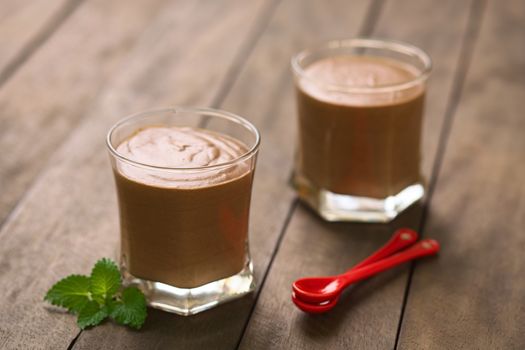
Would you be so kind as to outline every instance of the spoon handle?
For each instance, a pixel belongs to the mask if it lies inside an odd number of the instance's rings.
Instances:
[[[340,281],[343,282],[341,287],[344,288],[351,284],[379,273],[388,269],[392,268],[405,262],[426,256],[436,254],[439,250],[439,243],[432,239],[425,239],[415,244],[411,247],[401,252],[395,254],[376,262],[345,273],[339,276]]]
[[[415,243],[418,239],[418,235],[416,231],[406,228],[401,228],[396,231],[388,242],[367,258],[361,262],[350,269],[348,271],[354,270],[376,262],[393,254]]]

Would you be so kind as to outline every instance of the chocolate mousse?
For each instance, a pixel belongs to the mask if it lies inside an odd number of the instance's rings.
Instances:
[[[327,190],[334,193],[376,198],[385,198],[398,193],[408,186],[420,182],[420,139],[424,98],[424,86],[420,84],[399,88],[395,85],[413,81],[419,73],[411,66],[393,59],[370,56],[341,55],[318,60],[306,67],[304,77],[298,78],[297,84],[299,126],[299,144],[296,162],[296,180],[305,179],[315,188]],[[382,88],[374,91],[368,88]]]
[[[162,127],[152,126],[139,130],[116,147],[119,154],[137,163],[120,162],[115,171],[121,222],[121,251],[124,267],[134,276],[142,279],[159,282],[180,288],[192,288],[236,274],[244,268],[246,261],[247,233],[253,169],[245,162],[232,162],[248,151],[245,145],[232,137],[202,129],[186,127]]]

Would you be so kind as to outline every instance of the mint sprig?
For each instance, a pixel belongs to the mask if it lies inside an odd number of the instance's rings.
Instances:
[[[71,275],[57,282],[47,293],[44,299],[54,305],[66,308],[70,312],[78,316],[77,321],[78,326],[83,329],[97,325],[109,317],[119,324],[140,329],[144,323],[147,315],[146,302],[144,295],[138,288],[134,287],[123,288],[121,275],[117,266],[112,260],[103,257],[94,266],[90,276],[78,275]]]

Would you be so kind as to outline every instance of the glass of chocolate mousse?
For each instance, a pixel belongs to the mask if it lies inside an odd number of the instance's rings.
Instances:
[[[121,244],[120,262],[125,284],[138,286],[145,294],[150,306],[182,315],[194,314],[253,291],[254,283],[248,245],[249,211],[253,177],[260,137],[256,128],[243,118],[224,111],[195,108],[167,108],[133,115],[117,123],[108,133],[107,142],[116,184],[120,217]]]
[[[329,221],[347,221],[388,222],[409,206],[423,197],[425,190],[420,170],[421,156],[421,138],[426,82],[431,70],[431,60],[425,52],[414,46],[401,42],[367,39],[353,39],[331,42],[319,47],[301,52],[293,57],[291,63],[295,79],[298,119],[298,135],[293,182],[300,198],[315,210],[320,216]]]

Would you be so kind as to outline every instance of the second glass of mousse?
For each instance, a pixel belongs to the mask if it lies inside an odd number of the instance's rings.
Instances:
[[[121,231],[121,267],[126,283],[136,285],[144,291],[150,306],[183,315],[194,314],[252,291],[254,287],[251,262],[248,247],[248,225],[252,183],[260,136],[255,127],[245,119],[224,111],[192,108],[172,108],[146,112],[129,117],[116,124],[109,132],[107,141],[117,188]]]
[[[429,56],[418,48],[408,44],[390,41],[367,39],[354,39],[342,41],[334,41],[315,49],[302,51],[291,59],[296,84],[299,133],[293,182],[300,198],[312,207],[327,221],[353,221],[386,222],[391,220],[407,207],[424,196],[424,186],[420,171],[421,155],[421,137],[426,81],[432,68]]]

